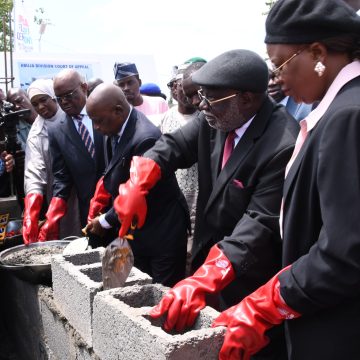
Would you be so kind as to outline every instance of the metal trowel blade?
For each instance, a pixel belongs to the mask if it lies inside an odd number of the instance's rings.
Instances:
[[[103,286],[104,290],[124,286],[126,280],[133,266],[134,262],[134,257],[131,248],[127,239],[118,237],[113,241],[106,247],[104,255],[102,259],[102,270]]]
[[[84,237],[83,237],[71,241],[65,248],[63,251],[63,255],[69,255],[81,252],[84,252],[88,247],[88,238]]]

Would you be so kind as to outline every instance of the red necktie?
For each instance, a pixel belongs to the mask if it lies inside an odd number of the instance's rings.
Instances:
[[[222,163],[222,167],[221,168],[223,169],[226,163],[230,157],[233,151],[234,147],[234,140],[236,136],[236,134],[235,130],[233,130],[229,132],[226,139],[224,147]]]

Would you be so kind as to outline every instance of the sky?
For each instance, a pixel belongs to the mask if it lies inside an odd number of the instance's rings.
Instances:
[[[63,56],[67,54],[78,54],[86,57],[86,54],[150,54],[154,59],[157,75],[154,81],[159,83],[162,89],[170,77],[172,66],[183,62],[189,58],[199,56],[209,60],[225,51],[238,48],[250,49],[266,57],[264,42],[265,30],[264,26],[265,18],[263,14],[266,10],[265,0],[246,1],[242,0],[183,0],[179,1],[167,0],[133,0],[129,1],[115,0],[23,0],[31,21],[33,11],[41,6],[45,10],[44,17],[50,20],[52,25],[48,25],[39,45],[39,26],[34,24],[30,28],[34,43],[34,51],[45,54],[54,53]],[[18,6],[22,0],[16,0]]]

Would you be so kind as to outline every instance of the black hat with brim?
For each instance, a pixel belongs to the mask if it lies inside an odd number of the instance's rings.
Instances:
[[[230,89],[234,89],[242,91],[247,91],[257,93],[265,92],[267,90],[268,82],[268,68],[264,60],[257,54],[251,51],[242,49],[228,51],[216,57],[207,63],[198,70],[192,74],[192,78],[193,82],[199,85],[209,87]]]

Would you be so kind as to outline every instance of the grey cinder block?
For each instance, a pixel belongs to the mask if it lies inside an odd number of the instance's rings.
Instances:
[[[53,299],[53,293],[51,288],[46,288],[39,296],[42,321],[44,332],[44,343],[49,355],[48,356],[49,360],[55,359],[84,360],[100,360],[93,351],[74,328],[69,324],[67,320],[57,307]]]
[[[108,290],[97,294],[94,301],[93,318],[93,347],[96,354],[103,360],[113,360],[117,359],[128,360],[146,360],[150,359],[155,360],[169,359],[173,360],[200,359],[217,359],[222,344],[225,327],[210,328],[212,320],[220,314],[209,306],[202,310],[193,328],[181,334],[170,334],[161,329],[162,320],[154,320],[147,315],[150,308],[157,304],[168,289],[158,284],[141,286],[133,286]]]
[[[60,310],[64,315],[72,326],[79,332],[89,346],[92,346],[92,321],[93,301],[96,294],[103,290],[101,261],[105,248],[98,248],[93,250],[66,256],[60,255],[54,256],[52,260],[52,275],[54,295],[54,300]],[[124,286],[136,284],[147,284],[152,282],[151,277],[135,268],[133,268]]]

